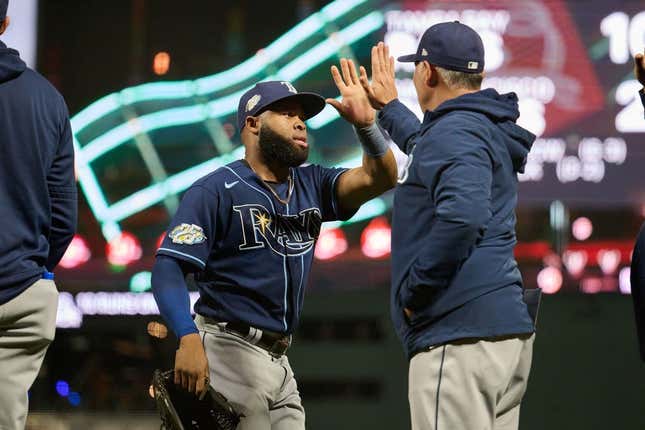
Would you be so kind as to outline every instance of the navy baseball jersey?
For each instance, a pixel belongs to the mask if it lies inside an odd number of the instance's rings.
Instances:
[[[290,334],[298,323],[305,288],[312,263],[315,243],[319,235],[322,222],[348,218],[353,213],[341,213],[337,203],[335,189],[338,178],[345,170],[314,165],[289,169],[292,181],[277,185],[275,192],[285,200],[291,186],[291,197],[287,204],[281,203],[244,160],[238,160],[213,172],[194,183],[186,192],[157,253],[185,261],[196,267],[195,278],[200,294],[194,310],[199,314],[221,321],[239,321],[264,329]]]

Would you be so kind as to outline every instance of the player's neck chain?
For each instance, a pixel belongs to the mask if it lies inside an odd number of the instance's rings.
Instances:
[[[281,198],[279,195],[265,180],[258,176],[264,185],[275,197],[278,201],[285,205],[288,205],[292,194],[293,188],[293,180],[290,172],[287,180],[287,184],[288,188],[287,195],[285,199]]]
[[[288,189],[286,198],[283,199],[274,189],[274,188],[267,183],[252,167],[246,159],[242,159],[242,161],[249,169],[253,171],[260,180],[264,186],[266,188],[270,191],[279,202],[285,205],[288,205],[292,195],[293,189],[293,180],[290,168],[287,180]]]

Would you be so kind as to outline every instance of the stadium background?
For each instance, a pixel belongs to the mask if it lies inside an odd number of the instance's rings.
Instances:
[[[30,428],[156,428],[154,404],[147,391],[153,368],[171,366],[176,341],[171,334],[163,339],[150,323],[161,322],[149,293],[149,273],[156,247],[184,189],[199,176],[241,155],[233,116],[239,93],[257,80],[275,77],[294,81],[297,87],[337,97],[328,70],[343,55],[369,65],[369,47],[382,38],[401,53],[415,49],[418,34],[435,21],[458,19],[473,26],[483,35],[487,50],[487,85],[520,94],[523,125],[539,135],[520,185],[517,255],[527,286],[541,286],[546,293],[540,316],[532,376],[523,409],[521,429],[644,429],[645,369],[638,361],[628,281],[632,241],[645,216],[645,123],[631,72],[631,54],[645,46],[645,9],[640,1],[441,1],[287,0],[278,2],[185,0],[57,1],[13,0],[14,13],[33,14],[33,20],[17,20],[7,35],[25,52],[34,51],[32,63],[65,95],[73,118],[81,190],[79,232],[56,276],[61,293],[57,338],[32,389]],[[290,355],[307,411],[308,428],[408,428],[406,362],[389,324],[388,307],[390,193],[369,203],[350,223],[328,226],[319,242],[301,326]],[[311,161],[329,165],[352,165],[360,153],[349,127],[328,110],[309,123],[313,144]],[[401,98],[413,108],[415,102],[408,69],[397,69]]]

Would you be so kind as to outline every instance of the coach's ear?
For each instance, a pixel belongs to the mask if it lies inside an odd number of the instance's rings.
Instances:
[[[255,135],[259,135],[260,129],[260,120],[259,116],[248,116],[246,117],[245,128],[251,133]]]

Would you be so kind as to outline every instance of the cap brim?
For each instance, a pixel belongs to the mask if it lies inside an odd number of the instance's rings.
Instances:
[[[397,58],[397,61],[402,62],[413,62],[420,61],[417,56],[417,54],[411,54],[409,55],[401,56]]]
[[[261,110],[270,110],[270,106],[279,101],[286,100],[296,100],[303,108],[306,119],[310,119],[322,111],[325,107],[326,103],[324,98],[318,94],[307,92],[301,92],[301,93],[290,95],[276,100]]]

